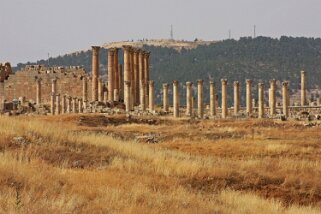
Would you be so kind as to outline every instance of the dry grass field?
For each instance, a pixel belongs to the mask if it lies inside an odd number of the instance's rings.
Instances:
[[[128,119],[122,116],[90,115],[38,116],[0,117],[0,213],[321,213],[321,126],[304,127],[302,122],[286,122],[267,120],[212,121],[207,119],[203,121],[182,119],[176,120],[165,118],[134,118]],[[143,136],[151,136],[156,143],[146,143]]]

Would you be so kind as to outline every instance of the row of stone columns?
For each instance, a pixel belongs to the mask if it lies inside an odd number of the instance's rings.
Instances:
[[[197,115],[199,118],[203,118],[204,114],[204,93],[203,80],[198,80],[197,89],[198,104]],[[226,78],[221,80],[222,87],[221,116],[223,119],[227,117],[228,113],[227,98],[227,82]],[[186,82],[186,116],[192,116],[193,108],[192,82]],[[264,99],[264,83],[258,83],[258,117],[263,118],[265,114]],[[179,117],[179,83],[175,80],[173,83],[173,111],[174,117]],[[246,80],[246,111],[248,114],[252,114],[253,107],[252,96],[252,80]],[[269,99],[270,115],[274,115],[276,111],[275,92],[275,80],[271,80],[270,83],[269,95]],[[213,80],[210,83],[210,116],[216,116],[216,91],[215,86]],[[288,92],[288,82],[283,82],[282,85],[283,113],[288,118],[289,97]],[[234,114],[237,115],[240,109],[240,86],[238,81],[234,81]],[[163,84],[163,109],[165,112],[168,111],[168,84]]]
[[[148,105],[149,111],[154,111],[154,103],[149,103],[149,101],[154,100],[154,82],[149,82],[149,59],[150,53],[140,49],[135,49],[130,46],[123,46],[124,50],[124,86],[125,84],[124,93],[124,102],[126,106],[126,111],[131,111],[136,106],[140,105],[141,110],[145,110]],[[153,90],[152,94],[149,93],[150,90]]]
[[[61,100],[60,94],[54,95],[52,92],[51,97],[50,112],[52,115],[56,115],[68,113],[82,113],[85,107],[84,108],[83,99],[81,98],[74,97],[63,95]]]

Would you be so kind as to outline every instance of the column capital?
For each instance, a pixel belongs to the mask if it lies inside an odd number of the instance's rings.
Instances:
[[[301,72],[301,74],[305,74],[306,73],[303,69]]]
[[[260,82],[259,84],[258,82],[258,87],[261,88],[265,87],[264,86],[264,83]]]
[[[246,84],[250,84],[254,81],[253,80],[249,79],[246,79]]]
[[[199,83],[197,84],[203,84],[204,81],[200,79],[196,81]]]
[[[210,81],[209,83],[210,85],[214,85],[215,84],[214,81]]]
[[[235,86],[239,86],[239,82],[238,81],[234,81],[233,84]]]
[[[168,88],[169,84],[167,83],[163,83],[162,87],[163,85],[163,88]]]
[[[173,84],[178,85],[179,81],[178,83],[178,80],[174,80],[173,83]]]
[[[186,81],[186,86],[192,86],[194,84],[192,82],[188,81],[187,83]]]
[[[124,45],[122,46],[125,51],[130,51],[132,47],[133,46],[128,45]]]
[[[111,55],[109,54],[114,55],[115,54],[116,48],[112,47],[113,48],[108,48],[108,55]]]
[[[227,79],[221,79],[221,83],[224,85],[227,85]]]
[[[288,83],[288,81],[285,81],[283,82],[282,83],[283,86],[288,86],[289,81]]]
[[[100,50],[100,46],[91,46],[93,51],[99,51]]]
[[[271,85],[272,84],[275,84],[277,82],[275,81],[277,80],[273,79],[269,81]]]

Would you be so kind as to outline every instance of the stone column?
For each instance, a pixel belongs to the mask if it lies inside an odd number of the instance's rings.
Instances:
[[[108,101],[110,102],[114,101],[114,63],[115,49],[113,48],[109,48],[108,51]]]
[[[118,55],[119,49],[117,48],[115,48],[114,59],[114,66],[113,64],[114,72],[114,84],[113,82],[114,88],[114,92],[113,90],[114,96],[114,101],[119,101],[119,78],[118,80],[119,76],[118,63],[119,59],[118,61]]]
[[[145,103],[146,105],[145,98],[146,98],[145,93],[146,92],[145,89],[145,84],[144,80],[141,80],[140,85],[141,86],[140,89],[140,108],[143,112],[144,111],[146,110],[146,106]]]
[[[55,95],[52,91],[51,96],[50,107],[50,111],[51,115],[55,115]]]
[[[57,115],[61,114],[61,113],[60,104],[61,106],[60,99],[60,94],[57,94],[56,97],[56,111],[55,109],[56,114],[59,114]]]
[[[77,99],[78,98],[74,97],[72,99],[72,109],[73,113],[77,113],[77,106],[76,108],[77,103]]]
[[[240,88],[239,83],[238,81],[234,81],[233,85],[234,87],[234,113],[236,116],[239,112],[240,106]]]
[[[164,112],[168,112],[169,108],[168,99],[168,86],[170,86],[166,83],[164,83],[163,86],[163,110]]]
[[[130,71],[131,73],[130,66],[130,46],[123,46],[124,50],[124,104],[126,105],[126,109],[129,108],[130,103],[130,87],[126,87],[129,86],[130,86],[131,77],[130,76]]]
[[[264,85],[263,83],[259,83],[258,86],[258,118],[263,118],[264,116]]]
[[[204,101],[203,96],[204,98],[203,94],[204,96],[203,89],[203,80],[198,80],[198,116],[199,118],[203,118],[204,114]]]
[[[227,98],[227,80],[225,79],[221,79],[222,89],[222,101],[221,105],[222,113],[222,118],[225,119],[227,117],[228,113]]]
[[[131,81],[130,87],[131,85],[130,90],[130,109],[133,110],[134,110],[134,98],[135,100],[134,96],[135,92],[134,93],[135,88],[134,85],[135,87],[134,70],[134,49],[135,48],[131,47],[130,54],[130,65],[131,69],[130,76],[131,78],[130,83]],[[147,88],[149,83],[147,81]],[[148,96],[147,99],[148,101]]]
[[[150,52],[146,52],[145,50],[144,55],[144,74],[145,82],[148,83],[149,79],[149,73],[150,75],[149,66],[149,62]],[[146,97],[148,97],[149,91],[148,92],[148,88],[146,85]],[[145,101],[148,101],[148,99],[145,99]]]
[[[246,81],[246,112],[248,115],[252,113],[252,80],[248,79]]]
[[[71,113],[71,100],[72,100],[71,96],[68,96],[67,99],[67,113]]]
[[[57,79],[52,79],[52,88],[51,92],[55,94],[57,93]]]
[[[98,101],[98,79],[100,75],[99,70],[99,65],[100,65],[99,61],[99,57],[100,47],[96,46],[92,46],[92,101]]]
[[[138,105],[139,105],[139,99],[140,101],[139,92],[140,92],[139,87],[139,56],[140,51],[138,49],[134,49],[134,80],[134,87],[133,85],[134,91],[134,102],[135,106]]]
[[[276,111],[276,102],[275,95],[276,83],[275,79],[274,79],[270,81],[270,85],[269,96],[270,100],[269,101],[270,114],[271,116],[275,115]]]
[[[118,82],[119,89],[119,93],[118,91],[119,96],[119,100],[123,100],[124,99],[123,94],[124,89],[123,88],[123,83],[122,78],[123,74],[122,76],[123,72],[122,65],[120,64],[118,64],[118,77],[119,75],[118,79],[119,83]]]
[[[289,115],[288,107],[289,103],[288,98],[288,82],[286,81],[282,83],[282,94],[283,110],[283,115],[286,117],[290,116]]]
[[[155,111],[154,102],[155,102],[154,99],[154,92],[155,94],[154,87],[154,82],[155,81],[151,80],[149,82],[149,110],[150,112],[154,112]]]
[[[144,76],[145,69],[144,68],[144,52],[145,51],[141,50],[140,49],[138,57],[139,71],[139,82],[140,92],[145,91],[141,88],[144,86],[145,77]],[[142,103],[141,94],[140,96],[140,105],[142,104],[141,101]],[[145,102],[145,98],[144,101]],[[145,103],[143,104],[145,105]]]
[[[213,81],[210,81],[210,116],[215,116],[216,114],[216,98],[215,85]]]
[[[82,90],[83,89],[82,93],[84,106],[85,108],[87,107],[88,97],[88,80],[86,76],[83,76],[82,82],[83,84]]]
[[[78,112],[81,113],[83,112],[82,99],[80,99],[82,98],[78,99]]]
[[[62,114],[65,114],[66,112],[66,95],[63,95],[62,98],[62,107],[61,108]]]
[[[41,103],[41,80],[39,77],[36,81],[36,103],[38,107]]]
[[[306,104],[306,82],[305,78],[306,80],[305,76],[306,72],[305,71],[301,71],[301,106],[305,106]]]
[[[125,89],[124,87],[124,89],[126,93],[124,95],[124,99],[126,108],[126,112],[129,112],[131,110],[130,105],[130,81],[125,81],[124,84]]]
[[[179,117],[179,104],[180,106],[179,101],[179,84],[177,80],[174,80],[173,83],[173,114],[175,118]]]
[[[102,102],[103,96],[103,85],[101,77],[99,77],[98,80],[98,101],[101,102]]]
[[[103,93],[103,101],[106,105],[108,101],[108,93],[109,92],[105,91]]]
[[[186,82],[186,115],[188,116],[192,116],[193,114],[193,103],[192,105],[193,100],[192,91],[192,87],[193,83],[191,82]]]

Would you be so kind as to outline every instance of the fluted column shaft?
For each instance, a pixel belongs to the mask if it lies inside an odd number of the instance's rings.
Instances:
[[[222,101],[221,105],[222,111],[222,118],[224,119],[226,118],[228,113],[227,98],[227,81],[226,79],[222,79],[221,81],[222,87]]]
[[[98,101],[98,79],[100,75],[99,70],[99,65],[100,65],[99,61],[99,57],[100,47],[96,46],[92,46],[92,101]]]
[[[154,87],[154,82],[155,81],[151,80],[149,82],[149,111],[152,112],[155,110],[154,103],[154,98],[155,100],[154,95],[155,97],[154,92],[155,94]]]
[[[285,117],[288,117],[289,115],[288,107],[289,103],[288,98],[288,82],[283,82],[282,85],[282,95],[283,109],[283,113]]]
[[[186,82],[186,115],[188,116],[192,116],[193,112],[193,106],[192,101],[193,103],[192,88],[192,84],[193,86],[192,82]]]
[[[170,86],[166,83],[164,83],[163,86],[163,110],[164,112],[168,112],[169,107],[168,100],[168,86]]]
[[[215,116],[216,114],[216,96],[215,85],[213,81],[210,81],[210,116]]]
[[[60,100],[60,94],[57,94],[56,97],[56,111],[55,109],[56,114],[59,114],[57,115],[61,114],[61,110],[60,105],[61,105]]]
[[[39,106],[41,103],[41,79],[37,79],[36,82],[36,104]]]
[[[115,49],[113,48],[109,48],[108,51],[108,101],[110,102],[114,101],[114,63]]]
[[[131,70],[130,65],[130,46],[123,46],[124,48],[124,104],[126,105],[126,109],[128,108],[129,110],[130,100],[130,83],[131,79],[130,74]]]
[[[236,116],[239,112],[240,106],[240,85],[238,81],[234,81],[233,85],[234,87],[234,113]]]
[[[301,106],[305,106],[306,104],[306,80],[305,76],[306,72],[305,71],[301,71]]]
[[[252,80],[248,80],[250,79],[246,80],[246,112],[247,114],[251,114],[252,112]]]
[[[270,114],[271,116],[275,115],[276,111],[276,103],[275,94],[276,86],[276,82],[274,79],[270,81],[270,85],[269,96],[270,99],[269,104]]]
[[[173,81],[173,114],[175,118],[179,117],[179,104],[180,106],[179,101],[179,84],[177,80]]]
[[[258,118],[263,118],[264,116],[264,85],[263,83],[259,83],[258,86]]]
[[[197,90],[198,94],[198,116],[199,118],[203,118],[204,114],[204,99],[203,84],[203,80],[199,80],[197,81],[198,83],[198,92]]]

